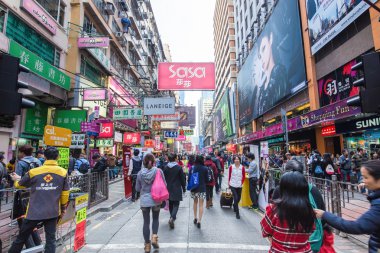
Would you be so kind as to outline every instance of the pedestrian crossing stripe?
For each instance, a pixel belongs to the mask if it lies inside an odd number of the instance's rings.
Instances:
[[[170,248],[185,249],[189,248],[194,249],[214,249],[233,250],[266,251],[270,250],[268,245],[260,245],[238,244],[231,244],[209,243],[160,243],[160,248]],[[100,244],[87,244],[83,249],[94,250],[115,250],[134,249],[138,249],[143,247],[143,242],[138,244],[106,244],[108,245]]]

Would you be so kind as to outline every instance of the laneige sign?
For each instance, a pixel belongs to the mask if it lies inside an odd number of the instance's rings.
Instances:
[[[175,114],[175,98],[171,97],[161,98],[144,98],[144,115],[162,115]]]
[[[338,123],[335,124],[336,128],[336,133],[345,133],[349,132],[360,131],[370,129],[380,128],[380,117],[378,116],[371,116],[373,117],[362,118],[357,120],[353,120],[348,122],[344,122]]]

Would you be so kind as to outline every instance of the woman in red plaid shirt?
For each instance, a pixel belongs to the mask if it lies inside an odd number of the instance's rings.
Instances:
[[[265,216],[261,222],[263,236],[268,237],[271,243],[270,253],[282,253],[286,252],[293,253],[305,253],[312,252],[309,242],[308,243],[309,237],[315,228],[314,219],[315,221],[315,215],[308,196],[309,192],[308,184],[304,176],[298,172],[288,172],[281,177],[280,186],[280,199],[274,201],[274,203],[267,206]]]

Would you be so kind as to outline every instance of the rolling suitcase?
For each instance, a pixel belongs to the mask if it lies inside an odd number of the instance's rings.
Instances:
[[[220,205],[221,207],[225,206],[229,206],[231,208],[233,204],[233,195],[230,189],[226,189],[226,191],[222,191],[220,198]]]

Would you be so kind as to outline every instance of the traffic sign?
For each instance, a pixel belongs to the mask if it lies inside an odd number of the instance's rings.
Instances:
[[[44,131],[44,137],[43,137],[45,145],[50,146],[66,147],[70,147],[71,143],[72,135],[72,131],[69,129],[57,127],[56,126],[46,125]]]

